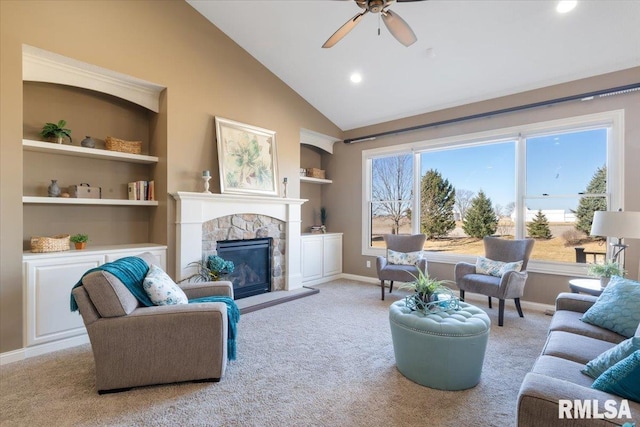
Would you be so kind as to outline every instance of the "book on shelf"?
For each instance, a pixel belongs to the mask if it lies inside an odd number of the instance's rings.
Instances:
[[[128,200],[155,200],[155,186],[153,180],[149,181],[140,180],[127,183],[128,195]]]

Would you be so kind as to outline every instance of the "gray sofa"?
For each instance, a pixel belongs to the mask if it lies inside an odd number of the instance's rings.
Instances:
[[[126,390],[132,387],[187,381],[219,381],[225,371],[227,360],[227,335],[228,321],[226,304],[220,302],[144,307],[119,279],[107,271],[96,271],[85,275],[80,286],[72,290],[90,339],[95,362],[97,390],[100,394]],[[189,299],[211,296],[224,296],[233,297],[232,283],[227,281],[180,284]],[[152,254],[146,253],[138,256],[149,264],[158,262]]]
[[[640,403],[628,400],[632,418],[594,419],[559,419],[559,399],[577,400],[595,400],[599,401],[599,413],[605,412],[604,402],[610,399],[617,401],[616,408],[620,408],[621,397],[590,388],[594,380],[581,372],[585,365],[600,354],[626,339],[611,331],[580,321],[581,317],[596,300],[594,296],[570,293],[561,293],[556,300],[556,310],[551,322],[547,340],[541,354],[530,372],[526,375],[519,392],[517,403],[517,427],[564,426],[583,426],[587,427],[606,426],[618,426],[630,421],[640,422]],[[640,325],[635,334],[640,337]]]

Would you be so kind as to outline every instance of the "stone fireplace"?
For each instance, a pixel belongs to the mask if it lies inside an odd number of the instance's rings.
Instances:
[[[217,241],[251,239],[265,237],[273,238],[271,263],[272,275],[272,290],[291,290],[301,288],[302,284],[300,247],[301,223],[301,205],[307,200],[274,197],[184,192],[171,194],[176,201],[176,275],[178,281],[196,271],[189,263],[200,260],[205,256],[216,253]]]

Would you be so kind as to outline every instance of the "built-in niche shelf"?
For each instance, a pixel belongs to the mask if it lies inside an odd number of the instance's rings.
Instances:
[[[333,144],[340,139],[333,137],[315,132],[307,129],[301,128],[300,131],[300,143],[303,144],[317,147],[333,155]]]
[[[126,153],[114,151],[61,144],[39,141],[23,139],[23,150],[28,151],[55,154],[59,154],[69,156],[127,162],[142,164],[153,164],[158,162],[158,157],[152,156]]]
[[[329,179],[314,178],[312,177],[301,176],[300,178],[300,182],[303,182],[315,184],[331,184],[333,181]]]
[[[73,205],[98,205],[121,206],[158,206],[158,201],[154,200],[139,200],[117,199],[101,199],[79,198],[55,197],[23,196],[22,200],[24,204],[42,204]]]

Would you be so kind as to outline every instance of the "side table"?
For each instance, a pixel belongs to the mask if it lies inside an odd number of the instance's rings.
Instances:
[[[569,281],[569,286],[572,293],[580,293],[580,292],[595,296],[600,296],[604,289],[601,286],[599,279],[573,279]]]

